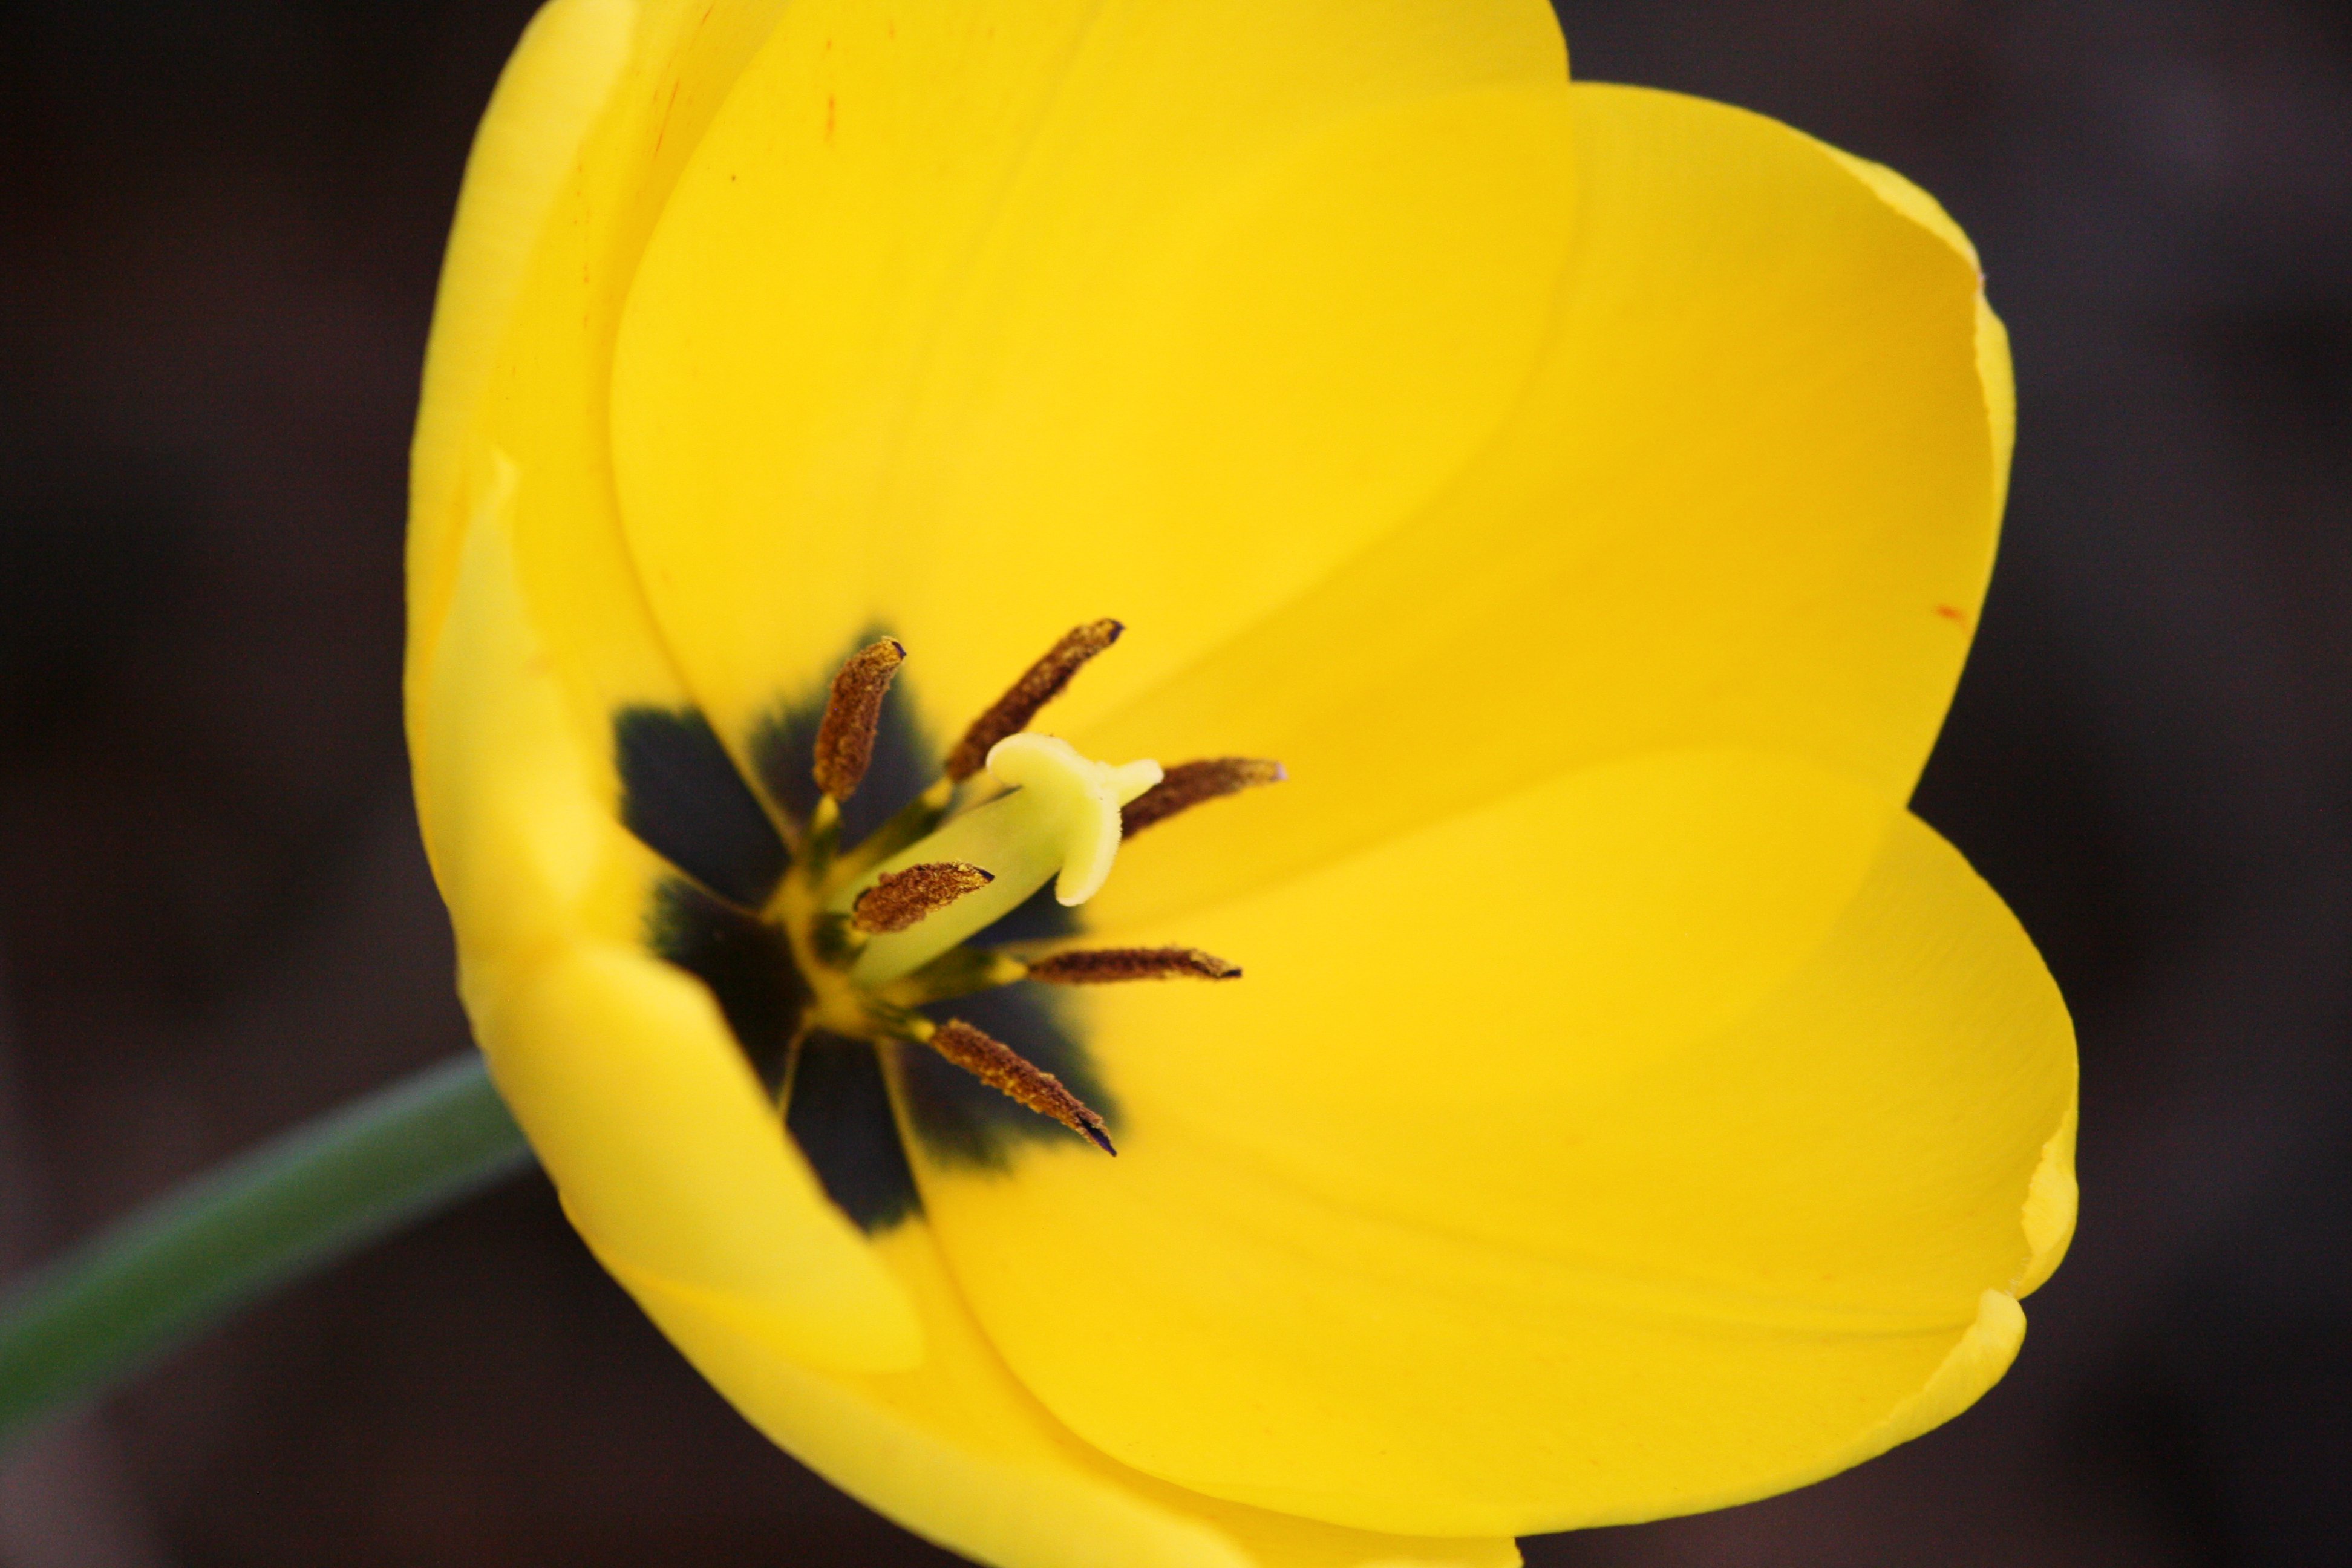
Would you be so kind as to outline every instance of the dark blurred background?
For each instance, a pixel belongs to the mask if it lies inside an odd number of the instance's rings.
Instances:
[[[1962,1421],[1808,1492],[1709,1517],[1531,1543],[1548,1565],[2302,1565],[2352,1561],[2352,1083],[2347,1062],[2352,868],[2352,7],[2325,0],[1564,0],[1579,75],[1687,89],[1759,109],[1906,172],[1941,196],[1979,241],[2018,350],[2023,430],[2005,550],[1976,655],[1919,805],[2002,889],[2041,942],[2077,1012],[2084,1057],[2083,1230],[2010,1378]],[[404,456],[437,258],[471,129],[530,0],[9,0],[0,19],[0,1267],[16,1268],[255,1138],[464,1046],[445,926],[415,838],[397,717]],[[583,1255],[535,1173],[278,1298],[0,1464],[0,1564],[27,1567],[947,1563],[772,1451],[701,1385]]]

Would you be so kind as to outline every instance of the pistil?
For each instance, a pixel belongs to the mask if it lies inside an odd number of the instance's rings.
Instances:
[[[939,1025],[915,1009],[1024,979],[1066,985],[1184,977],[1238,979],[1240,968],[1196,948],[1136,946],[1035,955],[961,946],[1053,881],[1056,901],[1068,908],[1087,902],[1108,879],[1123,837],[1202,802],[1281,779],[1279,764],[1252,758],[1213,758],[1164,771],[1150,759],[1113,765],[1083,756],[1063,740],[1027,732],[1026,726],[1086,664],[1118,639],[1120,624],[1105,618],[1073,628],[971,724],[948,755],[940,780],[861,843],[841,847],[842,805],[857,791],[872,762],[882,708],[907,649],[888,637],[863,648],[835,674],[816,738],[812,773],[822,795],[810,818],[795,826],[799,857],[771,905],[812,995],[801,1029],[924,1045],[1015,1100],[1114,1152],[1104,1119],[1013,1047],[960,1019]],[[984,766],[997,793],[964,787]]]
[[[1050,879],[1055,881],[1056,901],[1074,907],[1094,896],[1109,874],[1120,839],[1119,808],[1160,781],[1161,770],[1148,759],[1116,767],[1086,758],[1059,739],[1021,732],[1000,741],[989,755],[989,772],[1011,792],[964,813],[827,900],[830,908],[845,914],[864,892],[885,877],[927,862],[954,862],[985,868],[994,879],[907,930],[872,939],[852,966],[851,978],[862,986],[877,986],[910,973],[1013,910]]]

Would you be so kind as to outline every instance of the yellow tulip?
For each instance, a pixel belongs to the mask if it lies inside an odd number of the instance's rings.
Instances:
[[[475,146],[444,277],[415,453],[409,728],[425,837],[457,931],[464,996],[493,1071],[590,1247],[682,1351],[753,1424],[854,1495],[959,1552],[1009,1566],[1507,1564],[1516,1535],[1718,1507],[1820,1479],[1947,1420],[2001,1376],[2074,1225],[2074,1050],[2062,1000],[2002,904],[1906,805],[1956,683],[1991,561],[2011,435],[2007,352],[1965,237],[1916,187],[1763,118],[1676,95],[1576,84],[1541,0],[553,0],[525,35]],[[936,778],[947,746],[1061,634],[1111,615],[1130,630],[962,791],[957,854],[863,837]],[[814,731],[844,660],[885,637],[905,649],[863,784],[817,799]],[[1001,986],[907,1010],[1062,949],[1174,947],[1216,982]],[[1270,758],[1290,776],[1118,840],[1120,805],[1180,763]],[[909,947],[856,895],[920,861],[982,904]],[[1117,1157],[990,1086],[1050,1071]],[[950,1016],[1018,1064],[951,1050]]]

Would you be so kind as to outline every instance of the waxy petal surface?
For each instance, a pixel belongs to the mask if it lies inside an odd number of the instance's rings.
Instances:
[[[583,1232],[610,1257],[730,1302],[796,1354],[825,1364],[903,1365],[920,1355],[919,1331],[905,1301],[808,1171],[705,991],[641,952],[656,887],[676,876],[628,831],[614,720],[625,705],[683,713],[687,699],[645,608],[612,507],[603,404],[613,325],[646,231],[686,153],[773,16],[774,5],[558,0],[535,18],[484,121],[450,247],[415,453],[410,659],[411,743],[426,842],[458,932],[463,992],[494,1074]]]
[[[896,1230],[877,1247],[921,1312],[928,1353],[922,1367],[905,1373],[861,1375],[812,1372],[751,1323],[618,1267],[614,1270],[675,1343],[768,1435],[829,1479],[925,1536],[984,1563],[1034,1568],[1516,1568],[1520,1555],[1508,1539],[1446,1540],[1385,1535],[1321,1524],[1191,1493],[1127,1468],[1069,1433],[1020,1384],[973,1323],[924,1226],[917,1222]]]
[[[661,645],[620,538],[612,492],[605,408],[614,328],[649,227],[701,130],[780,10],[782,0],[554,0],[535,17],[503,78],[477,139],[442,279],[412,461],[409,647],[413,751],[426,740],[415,709],[420,669],[438,641],[462,555],[467,521],[501,484],[541,640],[562,667],[583,752],[608,752],[611,708],[629,701],[682,705],[687,695]]]
[[[1125,755],[1255,754],[1282,759],[1292,781],[1139,841],[1101,904],[1106,920],[1169,913],[1295,872],[1576,765],[1661,746],[1749,745],[1800,752],[1906,799],[1940,723],[1970,638],[1995,541],[2009,436],[2007,365],[1969,255],[1915,188],[1863,179],[1853,162],[1769,120],[1675,94],[1574,87],[1577,226],[1547,355],[1507,424],[1440,498],[1307,592],[1142,699],[1070,734],[1082,747]]]
[[[899,11],[843,1],[794,7],[706,136],[662,219],[632,295],[615,366],[613,431],[626,529],[666,637],[722,732],[750,732],[773,710],[785,671],[810,684],[869,621],[907,641],[930,728],[950,734],[1069,626],[1108,612],[1148,630],[1073,690],[1055,727],[1123,700],[1301,592],[1423,503],[1489,437],[1533,367],[1551,310],[1574,208],[1563,56],[1548,10],[1523,4],[1003,4]]]
[[[515,473],[504,465],[481,514],[469,524],[438,646],[421,671],[425,742],[417,762],[424,825],[459,940],[461,990],[492,1072],[583,1235],[609,1256],[719,1299],[765,1323],[774,1342],[819,1364],[903,1366],[921,1354],[919,1329],[898,1289],[813,1176],[705,990],[641,951],[652,889],[667,873],[616,818],[605,759],[580,751],[575,699],[536,631],[541,621],[515,561]]]
[[[979,1318],[1021,1378],[1072,1428],[1137,1468],[1219,1495],[1371,1529],[1524,1533],[1711,1507],[1801,1484],[1961,1408],[2004,1368],[2021,1326],[2013,1303],[2071,1224],[2071,1186],[2044,1169],[2074,1103],[2072,1033],[2053,984],[2001,904],[1933,833],[1862,787],[1790,758],[1681,752],[1583,771],[1164,927],[1118,931],[1120,941],[1195,940],[1247,965],[1242,984],[1135,986],[1087,997],[1076,1028],[1122,1110],[1116,1165],[1076,1147],[1035,1147],[1003,1173],[915,1145],[926,1208]]]

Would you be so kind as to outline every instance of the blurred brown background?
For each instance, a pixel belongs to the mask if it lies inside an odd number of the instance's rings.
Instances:
[[[1970,1415],[1882,1461],[1799,1495],[1708,1518],[1534,1542],[1535,1564],[2302,1565],[2352,1561],[2352,1113],[2347,1071],[2352,665],[2352,8],[2325,0],[1564,0],[1580,75],[1685,89],[1760,109],[1909,173],[1940,195],[1979,240],[2018,347],[2024,425],[2007,546],[1976,658],[1920,804],[2009,897],[2042,944],[2078,1012],[2084,1063],[2084,1228],[2011,1377]],[[468,134],[529,0],[14,0],[0,11],[0,1262],[16,1267],[256,1137],[463,1046],[444,924],[415,842],[396,716],[403,458],[433,279]],[[0,1564],[55,1565],[946,1563],[768,1449],[694,1378],[589,1262],[535,1174],[279,1298],[0,1466]]]

